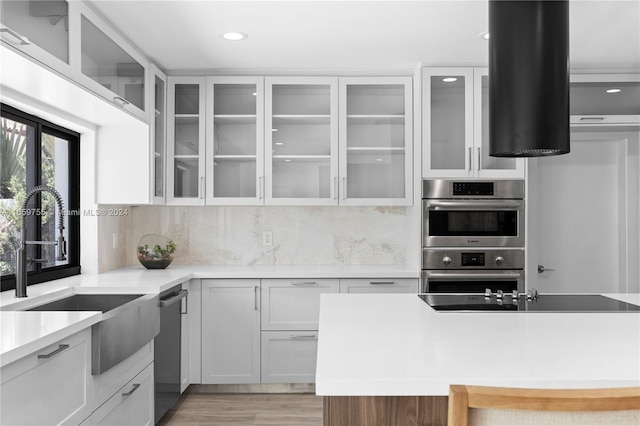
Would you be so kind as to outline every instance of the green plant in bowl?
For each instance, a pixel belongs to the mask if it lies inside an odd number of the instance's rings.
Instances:
[[[163,269],[170,265],[173,260],[173,254],[176,249],[176,244],[170,239],[161,235],[153,234],[145,234],[140,240],[137,247],[137,255],[138,259],[143,266],[148,269]]]

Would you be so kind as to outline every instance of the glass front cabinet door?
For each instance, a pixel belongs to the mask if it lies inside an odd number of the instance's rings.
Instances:
[[[145,112],[148,107],[145,103],[145,78],[148,67],[148,61],[142,54],[127,43],[125,39],[105,22],[91,9],[85,6],[80,15],[80,78],[83,85],[100,95],[111,100],[115,104],[144,121],[148,119]]]
[[[524,177],[524,159],[489,157],[488,118],[489,97],[487,69],[461,68],[425,68],[423,72],[422,86],[423,94],[423,150],[422,173],[423,177],[455,178],[460,177],[498,178],[503,177]]]
[[[340,79],[340,178],[339,186],[340,204],[353,205],[410,205],[412,201],[411,177],[412,173],[412,85],[410,77],[347,77]]]
[[[478,177],[497,178],[506,177],[521,178],[525,177],[525,158],[515,158],[493,157],[489,156],[489,91],[488,68],[475,68],[474,73],[474,137],[475,153],[476,157],[474,163],[475,172]]]
[[[338,79],[333,77],[266,77],[265,82],[265,174],[266,204],[303,205],[329,205],[338,203],[338,83]]]
[[[204,162],[205,142],[205,77],[168,77],[167,128],[168,141],[167,146],[167,204],[182,205],[203,205],[205,201],[205,166]]]
[[[146,86],[152,90],[146,90],[150,96],[147,104],[155,106],[149,109],[150,139],[152,156],[151,161],[151,198],[153,204],[164,204],[166,200],[165,182],[166,174],[166,75],[154,65],[150,65],[148,76],[149,80]]]
[[[206,125],[206,203],[214,205],[255,205],[264,203],[264,171],[263,167],[264,149],[264,103],[263,99],[264,87],[263,77],[208,77],[206,85],[207,112]]]
[[[53,68],[64,73],[69,73],[69,26],[69,5],[67,1],[1,1],[0,6],[0,39],[5,43],[13,48],[17,49]]]

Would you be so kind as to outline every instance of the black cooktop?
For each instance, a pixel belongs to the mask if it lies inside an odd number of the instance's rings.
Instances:
[[[534,299],[529,300],[523,295],[516,299],[506,296],[500,300],[495,297],[487,297],[483,294],[453,294],[431,293],[429,294],[419,294],[420,298],[437,311],[487,311],[526,312],[640,312],[640,306],[598,295],[569,295],[543,294]]]

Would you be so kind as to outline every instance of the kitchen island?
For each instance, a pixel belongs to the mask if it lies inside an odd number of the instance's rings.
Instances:
[[[550,388],[590,388],[640,386],[640,314],[631,312],[611,313],[579,313],[437,312],[415,295],[361,295],[329,294],[321,297],[319,339],[316,381],[316,394],[324,396],[325,406],[324,411],[325,425],[392,424],[446,424],[446,405],[450,384]],[[640,295],[606,295],[640,305]]]

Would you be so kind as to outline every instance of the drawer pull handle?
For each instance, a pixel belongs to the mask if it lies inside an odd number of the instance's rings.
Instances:
[[[69,344],[60,344],[57,349],[47,354],[40,354],[38,355],[38,359],[48,359],[53,357],[65,350],[69,348]]]
[[[311,285],[317,285],[318,283],[314,281],[309,281],[305,282],[292,282],[292,285],[298,286]]]
[[[392,285],[396,283],[393,281],[370,281],[370,284],[375,285]]]
[[[133,385],[132,389],[128,392],[126,392],[122,393],[122,397],[126,397],[124,398],[131,396],[140,386],[140,384],[133,384]]]
[[[309,334],[311,335],[290,335],[290,339],[315,339],[317,335],[313,334]]]

